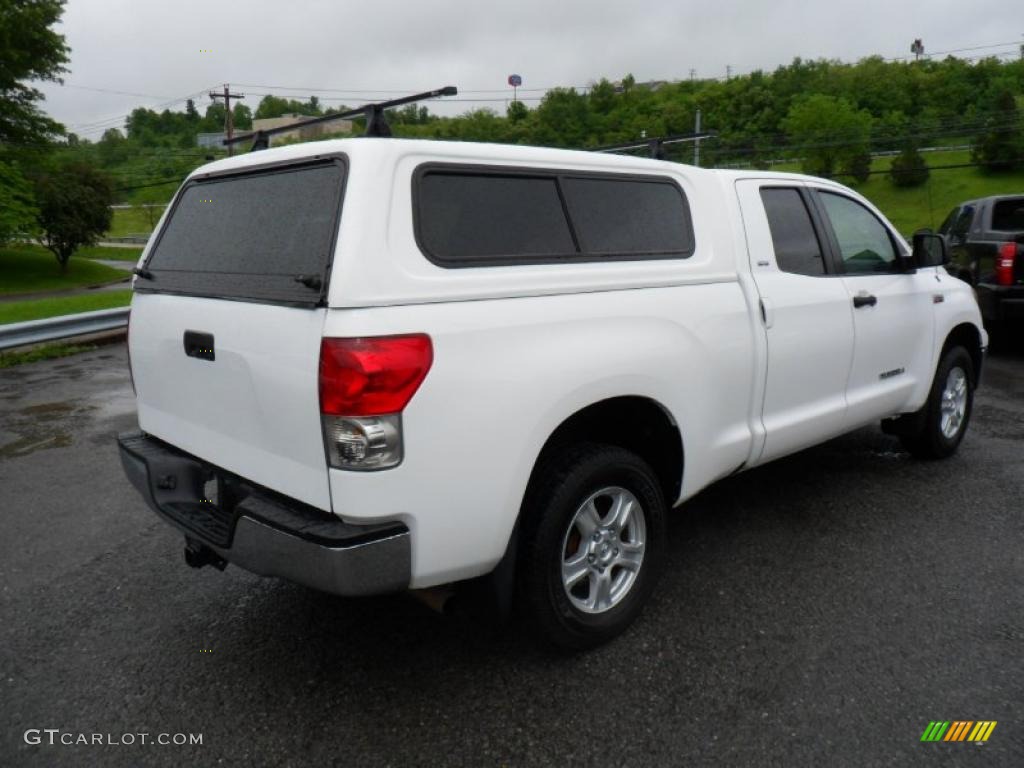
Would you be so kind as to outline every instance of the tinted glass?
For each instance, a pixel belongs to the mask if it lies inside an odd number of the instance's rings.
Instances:
[[[960,208],[954,208],[947,216],[938,229],[938,234],[949,234],[952,228]]]
[[[771,232],[777,265],[783,271],[802,275],[819,276],[826,273],[823,253],[807,208],[800,194],[796,189],[764,188],[761,193]]]
[[[1024,233],[1024,197],[999,201],[994,204],[993,209],[991,229],[999,231],[1012,231]]]
[[[563,188],[572,221],[584,253],[597,255],[660,254],[690,254],[692,250],[692,231],[685,201],[680,190],[674,184],[626,179],[565,177],[563,181]]]
[[[974,205],[967,205],[962,208],[952,228],[952,234],[961,237],[966,236],[970,229],[975,209]]]
[[[328,164],[192,183],[184,190],[146,266],[154,273],[153,281],[139,280],[136,285],[143,290],[167,290],[203,295],[304,303],[319,301],[320,288],[309,288],[295,281],[297,276],[314,276],[324,280],[337,224],[344,171],[340,164]]]
[[[554,257],[575,255],[576,250],[554,178],[473,174],[442,172],[428,172],[419,180],[417,193],[419,233],[423,247],[432,257],[444,262],[483,263],[490,261],[507,261],[516,257]]]
[[[896,254],[892,240],[886,228],[876,216],[857,202],[839,195],[822,192],[820,195],[837,241],[846,272],[850,274],[888,272],[893,270]]]

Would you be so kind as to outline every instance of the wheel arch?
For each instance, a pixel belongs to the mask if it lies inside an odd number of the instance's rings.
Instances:
[[[955,346],[964,346],[971,358],[974,369],[973,373],[975,386],[980,378],[984,357],[980,332],[976,325],[965,321],[953,327],[947,335],[937,359],[942,359],[948,350]]]
[[[553,453],[575,443],[590,442],[615,445],[635,453],[646,461],[655,473],[667,504],[672,507],[680,496],[684,469],[684,449],[682,435],[678,425],[666,407],[650,397],[629,395],[611,397],[587,405],[566,418],[551,432],[535,459],[527,486],[527,494],[534,485],[540,469]]]

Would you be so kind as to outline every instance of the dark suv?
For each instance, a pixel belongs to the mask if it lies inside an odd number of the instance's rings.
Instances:
[[[951,259],[947,270],[974,286],[985,325],[991,331],[1003,331],[1011,322],[1024,324],[1024,195],[987,197],[962,203],[952,210],[938,231],[946,238]]]

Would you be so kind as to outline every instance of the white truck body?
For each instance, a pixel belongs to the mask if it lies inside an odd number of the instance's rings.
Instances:
[[[881,420],[918,411],[926,404],[943,348],[953,334],[972,334],[979,355],[987,343],[970,287],[934,266],[872,274],[802,275],[780,270],[762,194],[766,188],[837,194],[862,207],[886,228],[900,259],[910,258],[910,247],[868,200],[837,183],[793,174],[708,170],[648,159],[530,147],[382,139],[355,139],[294,145],[217,161],[195,171],[186,184],[250,169],[326,157],[345,158],[344,197],[322,303],[311,307],[161,292],[161,279],[136,278],[129,342],[141,431],[207,463],[354,525],[398,521],[409,529],[408,587],[418,588],[477,577],[492,570],[507,551],[532,473],[547,442],[574,414],[613,398],[640,398],[657,405],[680,434],[681,456],[668,504],[675,507],[716,480]],[[692,251],[687,257],[535,263],[448,268],[426,258],[417,240],[414,184],[418,171],[443,166],[595,173],[667,180],[682,190],[692,223]],[[317,390],[321,339],[383,337],[426,333],[433,346],[433,365],[401,414],[404,445],[400,464],[377,472],[331,468],[325,455]],[[181,354],[183,332],[198,329],[216,339],[216,362]],[[167,222],[162,221],[138,265],[144,270]],[[273,216],[273,200],[256,205],[252,216]],[[871,295],[875,303],[854,307],[855,298]]]

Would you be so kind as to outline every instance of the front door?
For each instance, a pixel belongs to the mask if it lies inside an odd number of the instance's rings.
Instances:
[[[933,299],[942,293],[933,268],[909,272],[905,271],[908,255],[905,246],[877,214],[853,197],[831,190],[817,189],[815,193],[848,297],[848,306],[853,318],[855,337],[854,357],[846,390],[847,407],[846,428],[851,429],[907,410],[910,397],[922,378],[931,376],[933,344]]]

